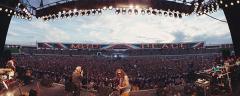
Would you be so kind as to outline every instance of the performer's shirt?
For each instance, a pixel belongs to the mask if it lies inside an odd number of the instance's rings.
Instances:
[[[72,77],[72,81],[73,83],[78,85],[79,84],[81,83],[81,77],[82,77],[80,72],[73,72]]]

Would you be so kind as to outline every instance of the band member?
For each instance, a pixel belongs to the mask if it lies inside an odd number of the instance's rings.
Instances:
[[[116,77],[118,78],[119,82],[119,83],[116,89],[120,92],[120,96],[129,96],[129,93],[131,89],[131,87],[129,83],[129,79],[126,73],[121,69],[117,69],[116,72]]]
[[[230,72],[230,65],[229,60],[227,60],[224,62],[224,66],[226,70],[226,72]]]
[[[75,95],[79,95],[80,94],[80,90],[82,85],[82,81],[81,83],[83,76],[83,71],[81,66],[77,66],[72,75],[72,81],[75,87],[74,90],[75,92],[74,93]]]
[[[16,67],[16,62],[15,58],[11,57],[10,57],[7,62],[6,67],[7,68],[12,70],[8,73],[9,77],[8,79],[13,79],[14,75],[15,77]]]
[[[13,80],[13,79],[15,75],[16,67],[15,66],[16,62],[14,58],[13,57],[9,57],[7,60],[6,66],[5,67],[7,68],[0,68],[0,73],[1,77],[0,80],[2,84],[3,84],[6,89],[8,89],[8,85],[7,85],[6,81]]]

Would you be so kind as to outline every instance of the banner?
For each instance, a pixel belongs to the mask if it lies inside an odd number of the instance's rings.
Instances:
[[[90,44],[72,43],[54,43],[42,42],[38,42],[37,44],[37,48],[44,49],[175,49],[182,48],[180,49],[195,48],[203,48],[204,46],[204,42],[196,42],[178,43],[152,43],[134,44]]]

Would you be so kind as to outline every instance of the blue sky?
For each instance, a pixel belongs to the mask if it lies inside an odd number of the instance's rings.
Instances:
[[[33,19],[32,21],[24,20],[13,17],[8,31],[6,43],[11,44],[35,44],[35,42],[54,42],[87,43],[152,43],[157,42],[164,43],[198,41],[204,41],[209,44],[232,43],[230,34],[229,29],[227,23],[222,22],[212,19],[205,15],[201,16],[196,16],[195,14],[190,16],[185,16],[181,19],[171,17],[150,15],[117,15],[112,12],[103,12],[103,15],[89,16],[81,16],[69,18],[59,19],[52,21],[45,22],[40,19]],[[219,11],[214,13],[210,14],[210,15],[222,20],[226,20],[222,10],[218,10]]]

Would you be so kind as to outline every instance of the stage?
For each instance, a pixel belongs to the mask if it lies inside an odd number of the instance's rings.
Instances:
[[[22,94],[23,96],[27,96],[29,95],[29,91],[32,89],[36,90],[38,93],[38,95],[36,96],[72,96],[72,93],[68,92],[65,91],[65,89],[64,85],[55,83],[52,84],[52,87],[47,87],[43,86],[38,82],[36,83],[24,86],[17,87],[19,86],[10,87],[9,90],[5,90],[1,91],[1,92],[0,96],[20,96]],[[151,89],[147,90],[142,90],[130,93],[130,96],[155,96],[156,92],[156,90],[154,89]],[[80,96],[108,96],[112,93],[108,90],[104,88],[99,88],[102,90],[100,90],[94,95],[95,94],[90,94],[85,91],[86,92],[80,92],[83,94]]]
[[[48,88],[48,87],[41,86],[39,83],[35,83],[33,84],[28,85],[24,86],[20,86],[22,87],[15,86],[11,88],[8,89],[10,90],[4,90],[2,91],[0,96],[20,96],[22,94],[25,96],[25,95],[28,96],[28,92],[32,89],[36,90],[37,92],[38,90],[38,95],[36,96],[71,96],[67,94],[70,94],[68,93],[64,90],[64,86],[63,85],[54,83],[53,86]]]

